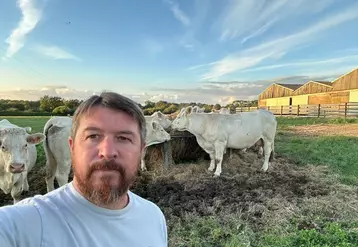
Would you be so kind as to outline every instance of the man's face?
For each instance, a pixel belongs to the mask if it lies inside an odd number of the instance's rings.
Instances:
[[[129,187],[135,180],[140,162],[141,153],[145,145],[141,143],[139,126],[135,119],[126,113],[116,111],[102,107],[95,107],[91,109],[90,115],[85,115],[81,117],[76,136],[74,140],[70,138],[69,143],[72,155],[72,160],[74,176],[74,182],[87,199],[98,205],[107,205],[115,202],[126,193]]]

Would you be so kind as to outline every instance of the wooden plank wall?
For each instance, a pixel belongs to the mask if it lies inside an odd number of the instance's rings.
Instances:
[[[337,104],[342,103],[349,102],[349,91],[345,91],[347,92],[332,92],[324,94],[310,95],[309,95],[308,99],[308,103],[309,105],[326,104]]]
[[[333,90],[331,91],[345,90],[354,89],[358,89],[358,69],[357,69],[353,71],[333,82]]]
[[[262,99],[275,98],[288,96],[292,95],[292,90],[274,84],[269,87],[260,95],[259,96],[259,100]]]
[[[332,90],[332,87],[326,86],[318,83],[312,82],[310,82],[295,90],[293,94],[296,95],[312,94],[317,93],[328,92]]]

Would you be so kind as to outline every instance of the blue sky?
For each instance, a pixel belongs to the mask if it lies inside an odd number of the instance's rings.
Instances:
[[[82,98],[104,90],[113,90],[131,97],[139,102],[165,100],[175,102],[186,102],[190,101],[226,104],[235,99],[256,99],[258,94],[273,82],[286,83],[303,83],[311,79],[332,80],[358,67],[358,0],[220,0],[110,0],[106,1],[62,0],[0,0],[0,98],[37,99],[45,94],[56,95],[66,98]]]

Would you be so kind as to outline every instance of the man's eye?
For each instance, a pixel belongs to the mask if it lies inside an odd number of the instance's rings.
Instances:
[[[132,141],[128,138],[123,136],[119,136],[118,139],[122,141]]]
[[[97,134],[93,134],[91,135],[90,135],[86,138],[93,139],[98,137],[98,135]]]

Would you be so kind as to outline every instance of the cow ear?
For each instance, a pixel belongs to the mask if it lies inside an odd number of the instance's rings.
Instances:
[[[185,115],[187,115],[191,113],[192,111],[192,106],[188,106],[185,111]]]
[[[31,144],[38,144],[42,142],[44,140],[45,136],[44,134],[40,133],[34,133],[36,134],[32,134],[28,135],[26,141]]]

